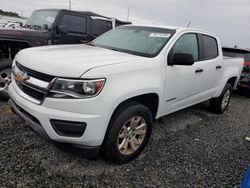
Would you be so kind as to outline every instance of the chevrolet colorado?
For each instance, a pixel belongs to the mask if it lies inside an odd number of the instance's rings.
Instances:
[[[9,105],[26,123],[29,127],[43,137],[58,142],[69,143],[78,147],[91,149],[95,151],[101,148],[108,161],[116,163],[126,163],[136,158],[147,144],[151,133],[153,120],[179,110],[210,99],[210,109],[216,113],[221,114],[226,110],[229,104],[232,91],[236,86],[243,68],[243,58],[223,58],[219,39],[210,33],[191,28],[144,26],[137,26],[122,26],[108,32],[88,44],[41,47],[26,49],[19,52],[14,59],[12,81],[9,87]]]

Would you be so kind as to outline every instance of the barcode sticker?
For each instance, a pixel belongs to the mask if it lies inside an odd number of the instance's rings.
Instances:
[[[55,19],[56,18],[51,17],[47,17],[47,19],[46,20],[51,23],[53,23]]]
[[[150,37],[161,38],[168,38],[172,35],[171,34],[165,33],[152,33],[148,36]]]

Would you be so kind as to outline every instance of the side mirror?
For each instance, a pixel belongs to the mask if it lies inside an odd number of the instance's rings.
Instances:
[[[194,64],[194,58],[192,54],[184,53],[175,53],[173,57],[173,61],[172,65],[183,65],[190,66]]]
[[[57,32],[60,34],[68,34],[69,30],[68,32],[68,26],[66,25],[59,25],[57,29]]]

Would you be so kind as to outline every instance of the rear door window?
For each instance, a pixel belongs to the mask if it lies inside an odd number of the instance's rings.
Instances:
[[[85,34],[86,32],[86,24],[87,20],[86,17],[82,16],[72,15],[67,14],[63,15],[63,16],[60,24],[63,25],[68,26],[69,33],[78,33]]]
[[[213,59],[217,57],[218,57],[218,49],[217,40],[214,38],[206,35],[202,35],[203,42],[204,46],[204,57],[205,55],[204,59],[206,60]]]
[[[99,19],[93,19],[92,24],[92,31],[94,36],[98,36],[106,32],[111,29],[112,29],[112,23],[113,22]]]

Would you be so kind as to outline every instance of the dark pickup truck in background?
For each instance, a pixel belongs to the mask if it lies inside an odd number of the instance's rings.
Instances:
[[[244,49],[232,48],[226,47],[222,47],[224,56],[233,57],[243,57],[245,62],[244,61],[244,66],[238,86],[238,90],[245,91],[247,92],[247,96],[250,97],[250,50]]]
[[[113,28],[118,26],[127,24],[131,24],[131,22],[127,22],[121,21],[117,19],[104,16],[91,12],[75,11],[60,9],[43,9],[34,11],[30,17],[27,21],[25,25],[20,28],[1,28],[0,31],[0,98],[7,98],[8,96],[7,85],[9,81],[11,70],[12,61],[18,51],[25,48],[38,46],[62,44],[72,44],[87,43],[91,41],[100,35]]]

